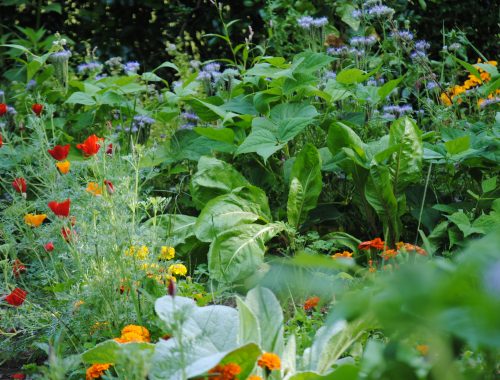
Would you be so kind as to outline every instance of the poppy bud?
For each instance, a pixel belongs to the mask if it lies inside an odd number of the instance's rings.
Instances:
[[[16,259],[13,264],[12,267],[13,274],[15,278],[19,277],[20,274],[26,271],[26,268],[24,264],[18,259]]]
[[[0,136],[0,149],[3,145],[3,139],[1,133]]]
[[[175,297],[176,293],[176,286],[175,281],[171,278],[169,279],[168,290],[168,294],[173,297]]]
[[[105,180],[104,179],[104,183],[106,187],[106,189],[108,194],[111,195],[115,192],[114,187],[111,181]]]
[[[4,103],[0,103],[0,117],[6,114],[7,112],[7,105]]]
[[[15,178],[13,182],[12,181],[12,186],[16,192],[21,193],[24,198],[26,198],[27,184],[25,179],[21,177],[22,178]]]
[[[106,154],[108,155],[112,155],[113,153],[113,145],[111,142],[107,147]]]
[[[54,246],[53,242],[49,242],[44,245],[44,249],[48,252],[52,252],[54,250]]]
[[[32,105],[32,111],[39,117],[41,114],[44,108],[42,104],[41,104],[36,103]]]

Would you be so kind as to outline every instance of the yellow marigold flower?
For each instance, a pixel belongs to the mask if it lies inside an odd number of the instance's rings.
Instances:
[[[257,375],[252,375],[248,377],[247,380],[262,380],[262,377],[261,377]]]
[[[139,247],[135,246],[131,246],[130,248],[125,251],[125,255],[130,256],[134,256],[139,259],[142,260],[146,259],[149,253],[149,250],[147,246],[143,246]]]
[[[451,106],[452,105],[451,98],[448,93],[443,93],[440,95],[440,99],[443,104],[447,106]]]
[[[56,164],[55,164],[61,174],[67,174],[70,170],[70,162],[67,160],[60,162],[56,162]]]
[[[257,363],[259,367],[270,370],[271,371],[275,370],[279,370],[281,367],[281,361],[278,355],[277,355],[273,353],[267,353],[267,352],[262,354]]]
[[[159,258],[161,260],[170,260],[174,258],[175,254],[175,248],[167,246],[162,246]]]
[[[181,264],[171,264],[168,269],[168,273],[171,275],[186,276],[187,272],[187,269],[185,265]]]
[[[352,253],[347,251],[343,251],[342,253],[338,252],[331,256],[333,259],[344,258],[352,258]]]
[[[94,364],[86,370],[86,380],[99,379],[105,371],[109,369],[109,367],[113,364]]]
[[[25,214],[24,219],[26,224],[32,227],[39,227],[47,217],[47,215],[45,214]]]
[[[100,186],[95,182],[89,182],[86,191],[96,196],[101,196],[102,194],[102,187]]]
[[[241,368],[238,364],[234,363],[230,363],[222,365],[220,364],[208,371],[209,374],[213,374],[216,376],[210,376],[210,380],[235,380],[237,375],[241,372]]]

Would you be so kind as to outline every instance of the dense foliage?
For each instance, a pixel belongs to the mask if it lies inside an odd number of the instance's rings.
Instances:
[[[351,3],[282,2],[267,1],[260,15],[270,27],[256,35],[245,20],[230,21],[231,10],[214,0],[209,11],[219,20],[208,38],[221,43],[223,50],[204,50],[208,57],[201,63],[199,41],[181,33],[169,49],[169,59],[130,60],[145,53],[143,47],[113,55],[103,42],[98,50],[81,50],[70,29],[51,34],[41,28],[17,28],[25,37],[7,33],[0,48],[4,80],[0,94],[0,274],[0,369],[13,378],[52,379],[283,379],[495,379],[500,371],[500,282],[500,207],[498,178],[500,155],[500,79],[495,58],[473,44],[463,31],[444,31],[444,46],[421,39],[419,31],[395,9],[379,2]],[[32,4],[33,11],[61,13],[64,21],[72,17],[54,3],[43,9]],[[153,26],[144,32],[165,43]],[[181,21],[163,13],[158,19],[176,23]]]

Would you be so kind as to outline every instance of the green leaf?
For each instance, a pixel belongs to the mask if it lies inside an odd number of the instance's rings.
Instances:
[[[269,118],[262,117],[253,119],[252,124],[252,131],[249,135],[237,149],[236,154],[240,154],[254,152],[262,156],[265,162],[274,153],[282,148],[287,142],[291,140],[313,122],[315,118],[318,114],[314,106],[309,105],[305,103],[287,103],[285,104],[280,104],[272,108]]]
[[[164,62],[153,70],[152,71],[153,73],[158,70],[162,68],[171,68],[178,72],[180,72],[179,68],[173,63],[168,61],[167,61],[165,62]]]
[[[492,191],[496,189],[497,185],[497,176],[495,176],[482,181],[481,185],[483,193],[487,193]]]
[[[234,138],[235,136],[233,130],[228,128],[223,128],[217,129],[219,128],[205,127],[195,127],[194,130],[198,135],[204,136],[212,140],[226,142],[230,144],[234,143]]]
[[[83,92],[74,92],[65,102],[65,103],[70,104],[78,104],[91,106],[96,104],[95,100],[89,95]]]
[[[389,137],[389,150],[396,147],[396,151],[392,154],[389,169],[391,174],[394,192],[399,195],[408,185],[419,181],[422,173],[423,145],[421,137],[421,133],[414,121],[406,117],[397,120],[391,125]],[[376,155],[377,158],[381,153]]]
[[[479,80],[481,77],[479,71],[472,65],[460,59],[453,56],[451,56],[451,58],[461,65],[472,74],[478,78]]]
[[[257,317],[247,304],[240,297],[236,296],[236,302],[239,315],[239,327],[238,342],[241,344],[254,343],[260,346],[261,344],[261,332],[259,322]]]
[[[283,223],[272,223],[265,225],[258,225],[254,224],[237,226],[218,235],[211,244],[208,254],[208,263],[211,277],[215,280],[224,283],[234,283],[239,282],[254,274],[262,264],[265,251],[265,243],[284,229]]]
[[[275,353],[281,357],[284,349],[284,318],[282,309],[280,304],[273,292],[266,288],[259,286],[249,291],[245,299],[245,303],[255,316],[259,324],[259,328],[262,340],[260,345],[265,352],[271,352]]]
[[[303,223],[307,216],[307,213],[316,207],[318,199],[322,189],[321,162],[320,154],[314,145],[307,143],[297,156],[292,167],[291,174],[292,181],[291,182],[288,202],[287,207],[289,223],[296,227]]]
[[[331,124],[328,132],[327,141],[327,145],[330,151],[334,156],[340,152],[342,148],[349,148],[356,152],[361,158],[365,158],[365,154],[366,146],[359,137],[350,127],[343,123],[339,122],[335,122]]]
[[[163,235],[167,240],[167,244],[176,248],[177,245],[185,243],[188,238],[195,236],[194,228],[197,220],[197,217],[179,214],[166,214],[164,215],[160,215],[155,218],[149,219],[145,224],[149,226],[155,225],[161,229]]]
[[[381,100],[385,99],[385,97],[389,95],[398,85],[403,79],[404,77],[403,75],[402,77],[392,80],[389,81],[379,88],[377,93],[380,99]]]
[[[144,72],[141,76],[142,79],[146,81],[153,82],[158,82],[163,81],[163,79],[157,75],[152,72]]]
[[[360,23],[360,22],[359,18],[355,18],[352,16],[353,12],[356,8],[352,5],[348,3],[341,3],[342,5],[338,7],[337,8],[337,14],[341,15],[341,20],[345,23],[355,31],[357,31],[359,27]]]
[[[82,354],[82,360],[86,363],[97,363],[101,364],[112,363],[116,363],[124,359],[123,356],[124,352],[138,354],[142,351],[144,351],[150,355],[152,355],[155,347],[153,344],[142,342],[135,342],[124,344],[120,344],[113,340],[109,340],[95,346]]]
[[[248,187],[237,188],[230,193],[219,196],[209,201],[201,212],[195,226],[195,232],[198,239],[205,242],[210,242],[219,234],[235,226],[243,224],[249,224],[259,220],[266,222],[271,218],[267,198],[264,191],[254,186],[246,186]]]
[[[213,158],[204,156],[199,159],[198,166],[198,171],[192,178],[190,186],[190,190],[193,201],[198,209],[202,209],[208,201],[220,195],[228,193],[237,188],[249,185],[249,182],[237,171],[229,164],[223,161]]]
[[[398,203],[394,194],[391,179],[391,175],[388,167],[375,164],[370,167],[370,176],[369,176],[365,186],[365,195],[366,199],[376,212],[379,217],[383,222],[384,232],[389,231],[389,240],[396,240],[399,236]],[[391,244],[395,244],[397,241],[390,241]]]
[[[475,233],[483,233],[483,230],[480,228],[472,226],[468,216],[462,211],[459,211],[451,215],[446,216],[450,221],[454,223],[463,234],[465,238]]]
[[[446,149],[449,154],[454,155],[461,153],[469,149],[470,147],[470,135],[466,135],[466,136],[459,137],[452,140],[446,141],[444,144]]]

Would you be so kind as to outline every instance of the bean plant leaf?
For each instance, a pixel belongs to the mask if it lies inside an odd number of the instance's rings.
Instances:
[[[266,161],[274,153],[279,150],[288,142],[300,133],[309,125],[310,125],[318,114],[314,106],[304,103],[287,103],[277,105],[271,109],[269,118],[260,117],[256,118],[252,121],[252,131],[238,148],[236,154],[255,152],[261,156]]]
[[[271,223],[266,225],[251,224],[247,225],[240,225],[223,232],[216,237],[211,244],[208,254],[208,264],[211,277],[215,280],[224,283],[233,283],[240,282],[255,273],[262,264],[265,251],[265,243],[284,229],[283,223]]]

